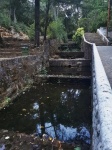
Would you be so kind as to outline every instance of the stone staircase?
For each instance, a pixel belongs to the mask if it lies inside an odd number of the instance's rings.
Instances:
[[[4,46],[1,46],[0,49],[0,58],[8,58],[21,56],[28,55],[35,55],[37,52],[34,48],[32,43],[28,40],[20,40],[16,39],[16,40],[9,38],[11,39],[4,39],[4,44],[5,42]],[[23,47],[24,47],[26,46],[29,48],[24,50],[23,51]]]
[[[51,80],[55,82],[63,83],[66,82],[72,83],[81,81],[85,82],[89,82],[90,84],[91,74],[91,60],[87,59],[84,58],[84,52],[78,51],[63,51],[63,45],[61,50],[59,45],[59,51],[57,52],[53,55],[57,57],[53,57],[49,58],[49,66],[46,71],[45,74],[38,75],[38,77],[42,79],[42,80],[46,78],[48,81]],[[74,48],[73,46],[72,48]]]
[[[13,28],[9,30],[5,28],[0,26],[0,58],[4,58],[15,57],[25,55],[34,55],[36,51],[35,51],[33,47],[33,43],[31,42],[30,41],[28,36],[22,32],[16,33],[18,32],[15,32]],[[26,50],[25,48],[25,44],[27,48]],[[24,51],[23,49],[24,46]]]
[[[108,46],[106,45],[108,44],[103,41],[102,40],[100,36],[101,35],[99,35],[96,33],[85,33],[84,35],[86,40],[91,43],[95,43],[97,47],[98,46]]]

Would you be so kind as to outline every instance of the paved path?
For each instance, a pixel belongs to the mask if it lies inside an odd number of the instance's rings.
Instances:
[[[112,46],[97,46],[98,50],[99,53],[104,67],[106,73],[112,89]]]
[[[106,42],[102,41],[101,36],[96,33],[85,33],[84,35],[86,40],[91,43],[95,43],[97,47],[98,46],[106,46],[108,44]]]

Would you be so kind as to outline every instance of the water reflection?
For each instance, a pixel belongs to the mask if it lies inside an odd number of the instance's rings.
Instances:
[[[60,84],[45,84],[43,83],[31,89],[16,99],[16,103],[15,103],[8,108],[4,110],[1,111],[0,116],[0,129],[17,130],[15,131],[30,133],[35,133],[35,132],[40,135],[40,134],[47,133],[49,136],[57,138],[62,141],[66,141],[70,142],[75,140],[79,140],[83,141],[88,144],[90,143],[90,138],[91,116],[91,108],[90,110],[91,102],[91,94],[89,88],[87,87],[81,88],[83,87],[78,85]]]
[[[45,133],[49,135],[53,138],[57,138],[61,141],[70,142],[72,142],[76,140],[80,141],[80,140],[86,143],[86,144],[90,144],[91,140],[90,142],[90,134],[89,130],[85,127],[83,126],[78,128],[68,127],[63,126],[65,125],[60,124],[55,127],[55,131],[54,128],[51,123],[45,123]],[[41,134],[41,125],[37,124],[37,130],[36,130],[38,134]]]
[[[36,110],[40,109],[39,108],[39,106],[37,102],[36,101],[33,105],[33,109]]]
[[[81,90],[77,89],[76,90],[72,89],[68,89],[66,92],[62,92],[60,96],[62,103],[64,103],[64,102],[69,100],[67,99],[74,99],[74,100],[78,99],[79,95],[80,97]]]

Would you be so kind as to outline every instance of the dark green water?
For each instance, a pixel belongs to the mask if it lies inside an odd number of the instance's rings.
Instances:
[[[43,83],[32,87],[29,91],[23,92],[23,94],[16,99],[14,103],[0,112],[0,129],[6,129],[11,130],[28,133],[36,133],[39,135],[45,132],[46,133],[53,137],[55,137],[59,139],[59,140],[71,142],[75,140],[80,140],[88,144],[90,144],[90,140],[91,118],[91,91],[89,87],[90,86],[82,85],[84,84],[78,85],[77,83],[73,84],[63,84],[47,83]]]

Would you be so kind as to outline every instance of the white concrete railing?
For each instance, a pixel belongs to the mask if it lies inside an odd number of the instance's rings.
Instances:
[[[107,77],[102,63],[96,46],[97,45],[93,44],[93,80],[93,146],[92,144],[93,150],[112,150],[112,90],[110,86],[110,84]]]
[[[97,33],[100,35],[102,40],[108,44],[106,45],[109,45],[109,41],[105,35],[104,36],[103,30],[99,29],[97,29]]]

